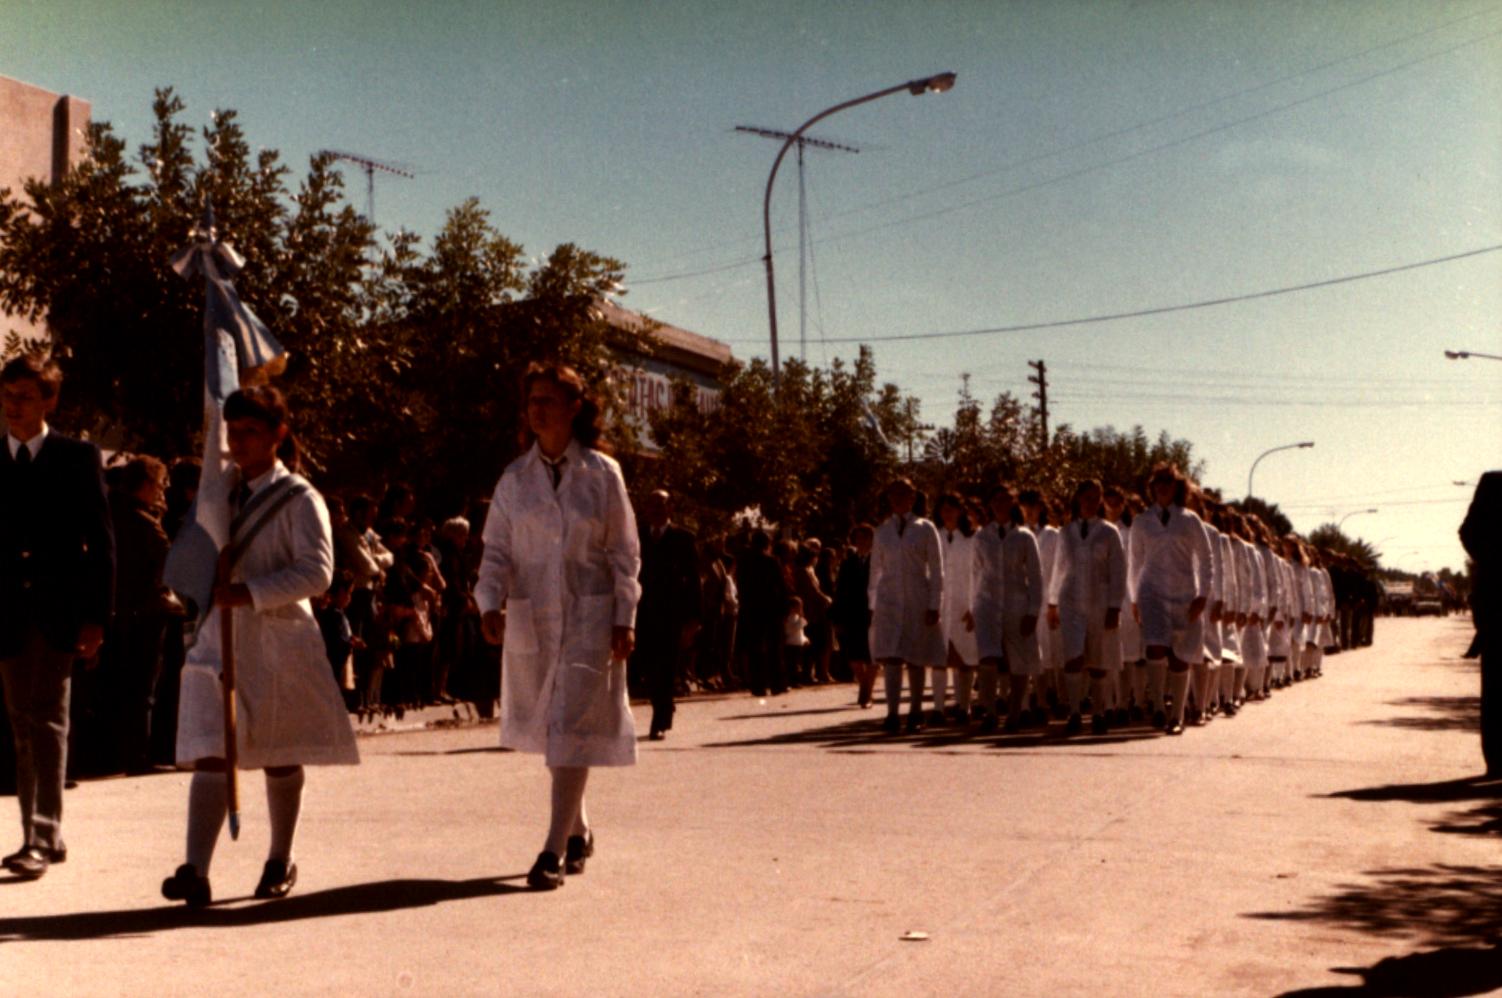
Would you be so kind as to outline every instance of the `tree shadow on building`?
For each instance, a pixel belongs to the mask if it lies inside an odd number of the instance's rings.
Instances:
[[[1502,867],[1438,864],[1432,866],[1368,871],[1369,882],[1339,886],[1337,892],[1308,902],[1304,908],[1292,911],[1251,913],[1247,917],[1261,920],[1317,923],[1427,947],[1431,950],[1386,958],[1366,968],[1336,967],[1333,972],[1358,976],[1362,982],[1348,987],[1320,987],[1286,993],[1304,998],[1327,995],[1384,995],[1459,996],[1485,993],[1502,986],[1502,949],[1496,945],[1498,926],[1502,924]]]

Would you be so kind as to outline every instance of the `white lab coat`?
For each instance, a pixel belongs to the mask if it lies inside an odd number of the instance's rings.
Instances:
[[[1134,519],[1131,535],[1131,565],[1144,645],[1173,647],[1175,656],[1185,662],[1198,662],[1203,654],[1204,613],[1192,624],[1188,619],[1188,608],[1195,599],[1203,596],[1212,603],[1212,555],[1203,524],[1192,511],[1170,506],[1166,525],[1162,520],[1163,508],[1152,506]]]
[[[1060,532],[1056,550],[1048,602],[1059,609],[1061,624],[1055,635],[1060,645],[1062,657],[1066,662],[1083,654],[1090,668],[1119,669],[1121,659],[1118,628],[1107,632],[1104,627],[1106,611],[1120,609],[1125,600],[1126,572],[1124,549],[1119,530],[1109,522],[1098,518],[1087,521],[1074,520]],[[1082,525],[1087,522],[1086,536],[1081,536]]]
[[[230,580],[248,586],[253,605],[233,609],[237,714],[238,767],[246,769],[303,765],[356,764],[359,760],[348,712],[336,683],[309,600],[329,588],[334,564],[330,521],[322,497],[311,487],[276,510],[245,550]],[[187,656],[181,675],[176,754],[179,765],[188,765],[203,758],[224,758],[223,698],[219,679],[221,660],[220,607],[212,608]],[[251,483],[252,496],[293,474],[278,461],[270,471]]]
[[[1244,664],[1249,667],[1259,667],[1267,665],[1267,634],[1269,607],[1267,579],[1261,549],[1245,540],[1238,540],[1239,551],[1245,574],[1244,600],[1248,621],[1241,633],[1241,653]],[[1259,621],[1252,621],[1253,616],[1259,617]]]
[[[1036,531],[1046,600],[1048,587],[1053,576],[1060,545],[1060,529],[1054,525],[1047,525]],[[1064,661],[1060,633],[1050,628],[1044,619],[1038,626],[1040,654],[1045,668],[1061,669]]]
[[[1221,661],[1229,661],[1236,664],[1241,664],[1239,629],[1236,623],[1236,615],[1244,612],[1242,591],[1243,573],[1238,550],[1239,541],[1226,533],[1218,532],[1223,576],[1223,615],[1219,625],[1221,636]]]
[[[974,629],[965,627],[964,616],[972,610],[974,583],[974,555],[976,535],[966,536],[958,529],[952,532],[940,526],[939,530],[943,551],[944,583],[942,598],[941,623],[947,643],[953,646],[964,665],[976,665],[979,659],[978,648]]]
[[[1322,649],[1332,647],[1336,644],[1330,620],[1334,613],[1335,603],[1332,580],[1326,568],[1319,566],[1311,570],[1316,595],[1317,617],[1321,618],[1317,626],[1316,644]]]
[[[1038,634],[1044,625],[1041,618],[1046,596],[1037,539],[1029,528],[1009,525],[1002,531],[1001,525],[992,522],[977,534],[975,550],[975,588],[973,602],[979,657],[1004,659],[1011,673],[1017,675],[1037,675],[1042,670]],[[1028,636],[1021,635],[1021,620],[1030,615],[1040,625]]]
[[[571,441],[557,490],[536,444],[506,468],[496,487],[483,530],[484,551],[475,596],[482,613],[505,608],[506,622],[502,653],[500,745],[543,755],[549,767],[624,766],[636,762],[635,730],[626,688],[625,663],[612,657],[612,628],[634,626],[639,594],[640,549],[635,518],[618,464],[612,458]]]
[[[926,613],[941,611],[945,578],[942,547],[937,529],[929,520],[908,514],[903,532],[899,534],[897,516],[888,517],[876,530],[870,563],[869,602],[871,607],[870,648],[874,660],[901,659],[910,665],[943,666],[947,658],[942,627],[926,624]]]

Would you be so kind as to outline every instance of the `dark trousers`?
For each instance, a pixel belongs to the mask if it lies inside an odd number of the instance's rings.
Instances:
[[[165,618],[159,613],[123,614],[117,619],[105,654],[106,684],[112,702],[106,716],[114,729],[113,750],[117,761],[127,773],[139,773],[149,770],[151,764],[152,720],[157,683],[160,675]]]
[[[762,695],[768,692],[781,693],[786,691],[788,682],[783,663],[783,628],[781,620],[760,621],[742,619],[741,624],[747,663],[747,684],[755,695]]]
[[[20,655],[0,661],[0,675],[15,747],[17,792],[25,844],[56,850],[65,848],[60,831],[67,753],[70,682],[74,652],[53,649],[37,629],[31,628]]]
[[[638,642],[633,657],[637,674],[644,693],[650,698],[653,707],[651,725],[652,731],[666,731],[671,729],[675,707],[674,701],[681,654],[680,643],[672,632],[675,628],[656,626],[638,630]]]

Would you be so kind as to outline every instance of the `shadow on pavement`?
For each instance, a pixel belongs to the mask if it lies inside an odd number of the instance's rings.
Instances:
[[[1427,867],[1383,869],[1367,873],[1372,883],[1345,885],[1337,893],[1310,901],[1303,910],[1251,913],[1244,917],[1262,920],[1320,923],[1379,936],[1412,939],[1423,945],[1454,947],[1495,943],[1502,920],[1502,867],[1438,864]]]
[[[1466,731],[1479,732],[1480,696],[1435,697],[1411,697],[1388,702],[1390,706],[1421,708],[1431,712],[1428,716],[1402,716],[1362,722],[1369,725],[1388,726],[1412,730],[1435,731]]]
[[[1502,987],[1502,946],[1486,949],[1452,947],[1384,959],[1367,968],[1331,968],[1335,973],[1359,976],[1363,983],[1346,986],[1317,987],[1286,992],[1278,998],[1351,998],[1355,996],[1371,996],[1375,998],[1398,998],[1402,996],[1421,996],[1425,998],[1451,998],[1490,993]]]
[[[510,876],[459,881],[428,879],[396,879],[292,895],[282,900],[241,905],[235,903],[249,898],[227,899],[205,909],[193,910],[179,904],[141,909],[125,909],[18,918],[0,918],[0,944],[21,941],[68,940],[142,936],[175,929],[253,925],[425,907],[440,903],[527,892],[527,887],[509,881],[524,881],[525,873]]]
[[[849,722],[758,737],[704,743],[704,748],[731,748],[810,745],[833,751],[853,752],[890,750],[898,748],[940,750],[966,745],[982,745],[1004,750],[1070,746],[1101,746],[1161,737],[1160,730],[1141,724],[1115,729],[1104,735],[1081,734],[1071,736],[1065,735],[1063,722],[1053,722],[1046,727],[1028,728],[1015,734],[983,733],[977,725],[928,727],[915,734],[888,735],[882,730],[883,714],[869,710]],[[788,716],[783,712],[769,713],[734,719],[762,718],[770,720]],[[845,707],[839,711],[854,711],[859,708]]]
[[[1360,801],[1398,801],[1447,804],[1475,803],[1470,809],[1453,811],[1429,824],[1432,830],[1449,834],[1502,835],[1502,777],[1480,775],[1453,780],[1415,784],[1395,784],[1338,792],[1327,796]]]

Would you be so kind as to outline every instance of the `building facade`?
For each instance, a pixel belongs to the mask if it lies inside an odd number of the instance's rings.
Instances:
[[[0,75],[0,188],[9,188],[12,197],[18,197],[26,181],[36,177],[50,183],[57,183],[84,153],[91,108],[90,102],[71,96],[59,94]],[[45,325],[0,312],[0,337],[13,330],[28,338],[45,336]]]

